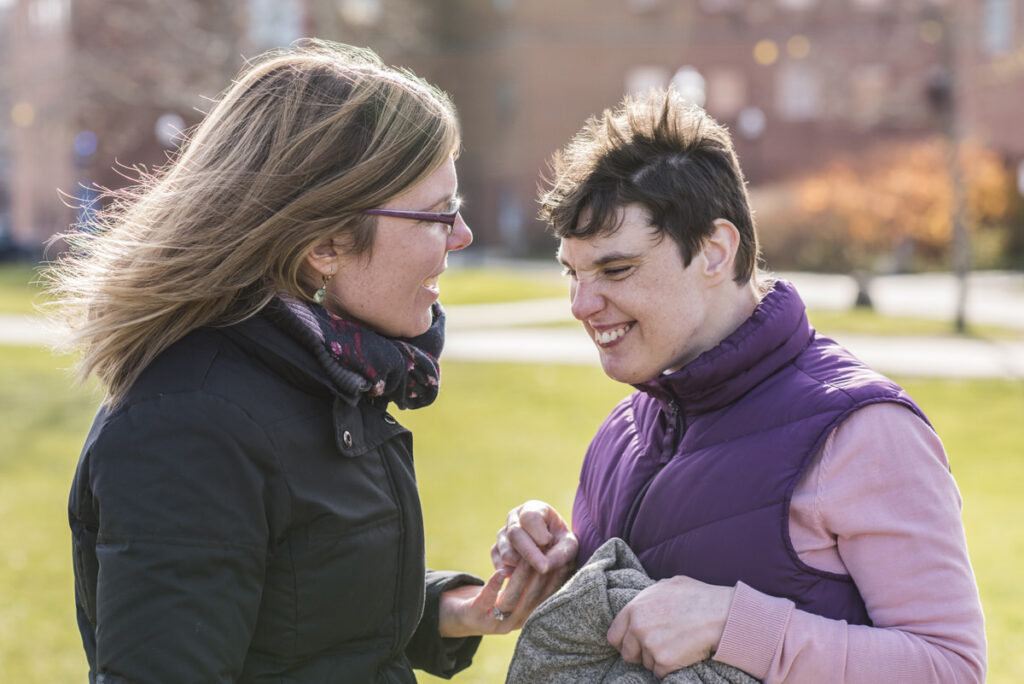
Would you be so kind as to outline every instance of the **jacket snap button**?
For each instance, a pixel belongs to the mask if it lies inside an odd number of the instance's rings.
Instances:
[[[389,424],[393,425],[396,424],[396,420],[389,414],[384,414],[384,421]]]
[[[346,448],[351,448],[353,444],[353,440],[352,436],[350,432],[346,430],[342,436],[343,443]]]

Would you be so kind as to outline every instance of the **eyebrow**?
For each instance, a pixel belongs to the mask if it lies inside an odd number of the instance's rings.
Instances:
[[[637,259],[643,256],[643,253],[612,252],[603,255],[594,261],[592,267],[601,267],[614,262],[627,261]],[[559,254],[557,258],[562,265],[567,268],[571,268],[570,264]]]

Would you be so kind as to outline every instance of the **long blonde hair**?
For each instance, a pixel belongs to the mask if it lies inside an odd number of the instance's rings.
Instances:
[[[143,369],[162,351],[197,327],[237,323],[259,312],[280,290],[307,299],[312,288],[300,275],[307,252],[329,238],[357,255],[371,251],[376,220],[359,212],[384,203],[434,172],[458,149],[460,136],[453,104],[444,93],[407,71],[386,66],[373,51],[320,41],[307,41],[290,49],[271,52],[255,60],[241,74],[187,140],[176,159],[155,174],[143,175],[135,187],[108,193],[109,206],[92,225],[78,227],[61,236],[69,248],[45,274],[53,297],[52,315],[66,331],[61,345],[82,352],[77,368],[80,381],[95,373],[107,390],[106,405],[117,405]]]

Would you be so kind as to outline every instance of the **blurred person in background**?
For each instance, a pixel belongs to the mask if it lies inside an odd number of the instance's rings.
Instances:
[[[802,301],[792,285],[760,271],[758,242],[742,174],[727,130],[670,91],[624,101],[617,110],[592,119],[554,159],[551,187],[542,197],[542,214],[560,240],[559,257],[570,280],[571,309],[594,341],[607,376],[637,388],[606,419],[586,452],[569,528],[557,510],[534,500],[512,510],[491,552],[495,567],[515,567],[514,584],[572,562],[577,541],[580,566],[603,542],[616,537],[626,540],[656,584],[638,594],[613,620],[606,637],[628,663],[641,663],[658,677],[711,656],[767,682],[982,682],[986,671],[984,620],[960,517],[961,501],[940,440],[919,407],[902,389],[811,328]],[[498,604],[514,605],[519,591],[512,585]]]
[[[461,138],[454,108],[445,94],[404,70],[386,67],[373,52],[315,41],[258,58],[243,71],[165,170],[114,196],[98,227],[64,235],[71,248],[51,272],[58,316],[67,329],[67,343],[81,351],[80,376],[97,375],[107,393],[82,450],[69,501],[78,621],[93,682],[414,682],[413,667],[446,677],[468,666],[482,634],[509,632],[566,577],[556,571],[533,586],[515,610],[494,612],[505,571],[484,581],[466,574],[425,570],[423,521],[414,476],[411,435],[388,413],[389,404],[412,409],[430,404],[437,395],[445,324],[437,285],[449,252],[469,246],[473,235],[460,216],[455,164]]]

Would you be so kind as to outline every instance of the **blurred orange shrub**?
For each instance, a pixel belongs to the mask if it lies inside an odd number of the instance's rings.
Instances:
[[[838,271],[856,270],[889,271],[922,268],[948,267],[948,247],[951,241],[954,196],[947,155],[950,149],[940,138],[908,144],[877,148],[855,158],[838,158],[815,174],[771,188],[752,191],[765,257],[770,267]],[[999,155],[971,140],[960,146],[960,165],[966,202],[966,223],[972,234],[1004,230],[1016,190],[1010,173]]]

